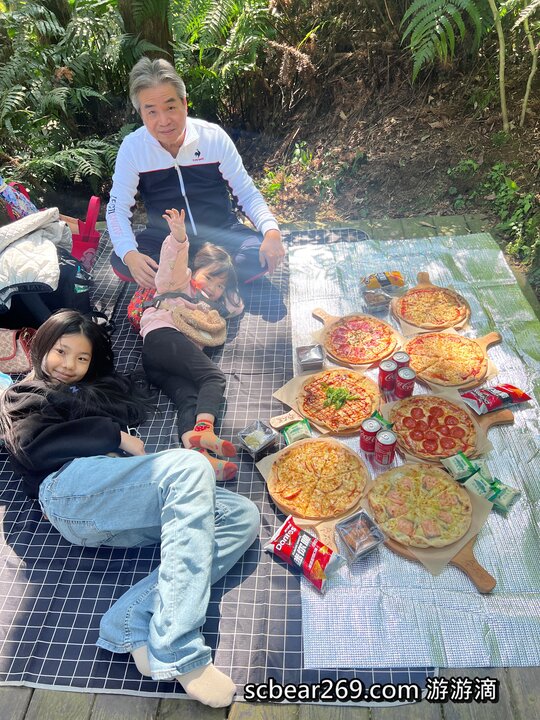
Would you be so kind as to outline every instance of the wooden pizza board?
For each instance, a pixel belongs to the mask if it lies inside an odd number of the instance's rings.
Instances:
[[[492,591],[496,585],[496,581],[475,558],[473,551],[473,547],[478,535],[474,535],[467,543],[448,563],[458,567],[469,577],[480,593],[488,593]],[[409,560],[420,562],[409,548],[388,537],[384,542],[387,547],[395,553]]]
[[[388,323],[373,316],[365,313],[353,313],[343,316],[334,316],[319,308],[315,308],[312,312],[312,316],[322,321],[324,326],[322,340],[324,346],[327,354],[338,364],[353,368],[357,368],[361,367],[366,368],[374,365],[393,354],[400,346],[401,340],[399,335],[394,327]],[[353,318],[367,318],[374,320],[390,329],[397,343],[386,353],[376,360],[368,363],[350,363],[337,358],[330,350],[327,343],[327,338],[336,323]]]
[[[471,313],[470,307],[467,301],[461,295],[451,288],[439,286],[431,282],[428,272],[420,271],[417,275],[417,285],[412,287],[401,297],[405,297],[408,293],[418,289],[433,288],[446,290],[455,295],[464,305],[467,309],[466,317],[455,323],[451,323],[448,325],[443,325],[433,328],[426,328],[422,325],[418,325],[404,318],[397,313],[396,309],[397,303],[401,298],[392,298],[390,305],[391,312],[399,321],[411,326],[428,330],[430,332],[441,330],[451,327],[456,327],[463,326],[469,320]]]
[[[457,385],[449,385],[436,382],[435,380],[423,378],[422,373],[417,373],[418,378],[429,385],[446,388],[471,389],[481,384],[485,379],[488,373],[489,363],[489,359],[487,355],[487,347],[493,344],[500,342],[502,338],[501,334],[495,331],[493,331],[479,338],[466,338],[472,340],[478,344],[483,354],[483,372],[478,376],[465,383]]]

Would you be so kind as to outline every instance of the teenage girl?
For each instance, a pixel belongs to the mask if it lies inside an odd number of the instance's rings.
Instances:
[[[33,373],[8,388],[0,400],[2,433],[15,470],[23,476],[24,487],[29,497],[38,497],[44,515],[65,539],[77,545],[131,547],[161,543],[161,566],[118,599],[102,618],[97,645],[112,652],[132,652],[139,670],[157,680],[178,679],[189,697],[215,707],[228,706],[236,690],[232,680],[214,667],[202,633],[211,585],[226,573],[256,538],[259,523],[258,512],[250,500],[215,485],[215,473],[204,455],[178,448],[147,455],[142,440],[129,434],[126,427],[140,422],[145,417],[145,406],[126,378],[114,373],[111,341],[105,330],[75,310],[62,310],[53,315],[37,331],[32,346]]]
[[[234,463],[212,457],[209,452],[224,457],[233,457],[236,453],[234,445],[219,438],[214,431],[214,423],[222,403],[226,384],[225,376],[219,368],[203,351],[204,339],[194,340],[186,336],[174,321],[174,310],[181,305],[184,312],[217,309],[222,317],[231,317],[243,312],[243,303],[238,293],[236,273],[230,256],[220,247],[207,243],[197,252],[193,260],[193,271],[188,268],[189,242],[186,235],[183,210],[170,209],[163,216],[169,225],[170,233],[162,245],[159,265],[155,279],[157,294],[180,292],[185,296],[162,300],[158,307],[150,307],[143,312],[140,331],[144,341],[142,355],[144,369],[150,381],[165,392],[176,407],[179,436],[184,447],[198,450],[207,456],[214,468],[217,480],[229,480],[237,474],[238,466]]]

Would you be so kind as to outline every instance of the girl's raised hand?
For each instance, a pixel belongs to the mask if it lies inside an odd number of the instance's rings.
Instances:
[[[167,209],[162,217],[167,221],[171,233],[178,243],[182,243],[186,241],[185,220],[185,213],[183,209],[178,213],[178,209]]]
[[[123,431],[120,431],[121,440],[119,448],[125,452],[131,455],[142,455],[146,454],[143,441],[139,438],[131,435]]]

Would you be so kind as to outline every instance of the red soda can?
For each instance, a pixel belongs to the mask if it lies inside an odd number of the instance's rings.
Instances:
[[[408,367],[404,367],[399,369],[398,369],[396,377],[395,388],[395,393],[396,397],[402,399],[411,396],[413,392],[415,383],[416,374],[414,370]]]
[[[397,365],[395,361],[391,360],[384,360],[379,365],[378,386],[383,390],[391,391],[394,389],[397,370]]]
[[[387,465],[391,464],[394,458],[397,439],[396,435],[392,431],[386,430],[382,430],[377,433],[375,440],[375,461],[382,465]]]
[[[409,366],[410,358],[409,354],[403,351],[398,351],[392,356],[392,360],[396,363],[398,368],[405,367]]]
[[[373,453],[375,448],[375,440],[377,433],[381,430],[382,426],[380,422],[374,418],[367,418],[362,423],[360,427],[360,449],[367,453]]]

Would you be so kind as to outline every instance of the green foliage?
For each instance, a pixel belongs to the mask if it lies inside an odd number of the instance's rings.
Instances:
[[[305,140],[295,144],[292,155],[292,164],[300,164],[304,168],[308,168],[312,161],[313,157],[313,153],[308,149]]]
[[[458,177],[469,176],[477,172],[479,165],[477,162],[470,158],[459,160],[459,162],[455,166],[448,168],[447,173],[450,177]]]
[[[440,0],[415,0],[405,13],[401,22],[402,26],[406,24],[403,36],[403,42],[409,37],[409,48],[413,57],[413,81],[424,66],[438,58],[445,63],[454,57],[456,45],[456,30],[460,40],[464,40],[466,33],[466,27],[464,16],[470,23],[473,30],[473,47],[477,50],[484,28],[483,21],[476,0],[453,0],[447,3]]]

